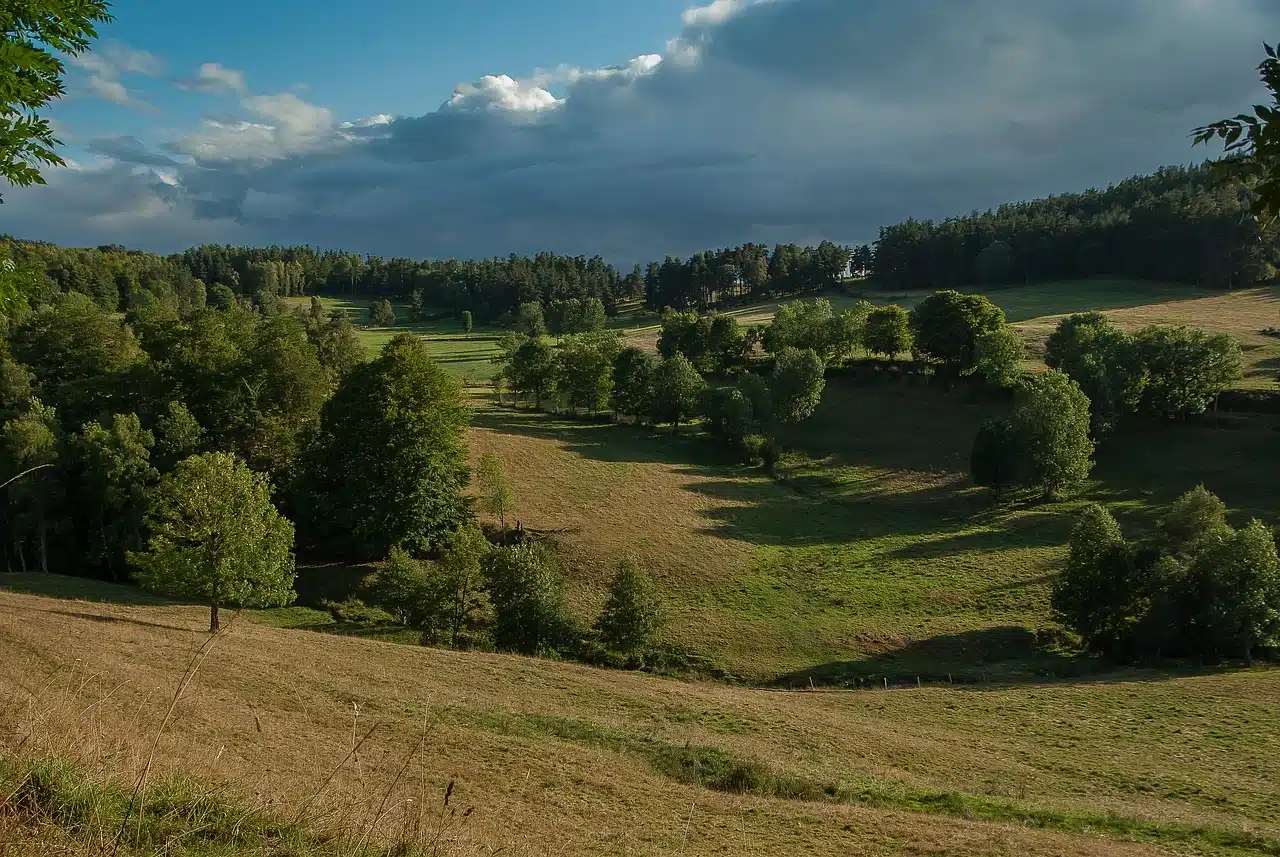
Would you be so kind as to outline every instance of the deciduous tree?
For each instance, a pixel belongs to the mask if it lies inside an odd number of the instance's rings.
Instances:
[[[150,537],[145,550],[130,554],[140,585],[154,592],[199,600],[210,605],[210,631],[219,631],[219,609],[223,606],[262,607],[290,604],[294,599],[295,564],[293,554],[294,526],[272,505],[268,480],[231,454],[218,452],[194,456],[184,461],[159,484],[146,517]]]
[[[659,362],[653,373],[653,391],[651,414],[654,424],[671,423],[678,434],[680,424],[697,415],[700,395],[706,384],[693,365],[683,354],[678,353]]]
[[[62,56],[78,56],[87,50],[90,42],[97,36],[96,26],[111,20],[107,0],[79,0],[71,3],[54,0],[7,0],[0,15],[0,47],[6,58],[0,65],[0,176],[13,185],[22,186],[45,183],[40,171],[41,167],[65,165],[55,149],[60,143],[48,121],[36,113],[64,95]]]
[[[395,545],[420,554],[431,550],[464,521],[469,513],[462,492],[467,483],[465,433],[471,414],[463,400],[460,383],[433,361],[422,340],[404,332],[391,340],[376,359],[354,368],[324,407],[318,436],[308,455],[299,504],[305,509],[306,531],[314,541],[362,556],[385,556]]]
[[[874,308],[868,315],[863,343],[867,350],[873,354],[884,354],[891,360],[896,359],[898,355],[910,352],[912,345],[912,338],[908,313],[898,305],[889,305]]]
[[[778,353],[769,386],[776,418],[784,422],[800,422],[812,415],[819,405],[825,385],[825,362],[811,349],[787,348]]]
[[[931,295],[914,308],[910,315],[910,325],[913,336],[913,350],[917,356],[937,362],[948,372],[954,375],[961,375],[972,369],[975,364],[977,341],[984,333],[1000,328],[1005,322],[1004,312],[984,296],[944,290]]]
[[[615,574],[610,586],[609,595],[597,622],[597,628],[605,645],[625,653],[632,653],[643,650],[651,644],[664,623],[665,616],[661,597],[651,578],[633,557],[625,556],[619,560]]]

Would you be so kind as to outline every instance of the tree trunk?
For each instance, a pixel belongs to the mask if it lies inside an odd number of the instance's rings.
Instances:
[[[39,530],[40,562],[42,573],[49,574],[47,543],[47,526],[42,513],[38,530]]]
[[[217,633],[220,629],[219,605],[215,603],[211,605],[210,622],[210,633]]]

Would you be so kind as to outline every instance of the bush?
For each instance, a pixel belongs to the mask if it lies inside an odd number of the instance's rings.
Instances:
[[[912,349],[912,338],[907,311],[896,304],[874,308],[867,317],[864,338],[864,345],[870,354],[884,354],[892,361],[900,354],[905,354]]]
[[[632,557],[622,557],[610,587],[610,593],[596,626],[605,645],[624,653],[632,653],[648,648],[664,623],[664,611],[660,596],[650,577]]]
[[[571,643],[575,626],[567,611],[560,574],[550,553],[540,546],[526,543],[514,546],[493,549],[483,561],[483,573],[486,587],[494,609],[493,637],[497,648],[531,655],[552,651]]]
[[[1026,350],[1022,338],[1014,328],[1008,325],[981,334],[976,344],[974,373],[982,377],[990,386],[998,388],[1011,388],[1016,385],[1021,375],[1021,364],[1025,357]]]
[[[320,603],[320,608],[330,613],[336,622],[344,624],[372,626],[396,623],[396,617],[387,611],[376,606],[372,606],[359,599],[349,598],[340,602],[325,600]]]
[[[958,376],[969,372],[975,366],[977,342],[984,333],[998,329],[1005,324],[1005,316],[1002,310],[985,297],[947,290],[937,292],[918,304],[910,314],[910,326],[914,339],[913,349],[918,356],[941,364],[949,374]]]
[[[786,348],[778,353],[769,387],[776,417],[783,422],[800,422],[811,416],[820,403],[825,384],[825,363],[819,355],[811,349]]]
[[[392,616],[397,623],[416,629],[434,627],[437,619],[437,606],[427,579],[425,563],[415,559],[408,552],[396,546],[391,552],[383,566],[365,578],[362,587],[368,598],[374,604]]]

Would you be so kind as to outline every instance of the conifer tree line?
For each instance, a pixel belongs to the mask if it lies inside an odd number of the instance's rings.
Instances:
[[[771,251],[762,245],[698,254],[686,261],[671,259],[644,267],[638,265],[625,275],[601,259],[550,253],[483,260],[435,260],[390,259],[303,247],[254,248],[207,245],[165,258],[111,244],[91,249],[69,249],[46,243],[0,238],[0,253],[32,275],[28,299],[41,304],[61,292],[76,291],[87,295],[106,310],[126,311],[150,293],[165,300],[172,293],[185,306],[249,302],[269,312],[278,311],[280,297],[320,294],[408,303],[416,315],[471,313],[476,321],[487,324],[511,323],[521,304],[538,303],[549,310],[572,301],[597,303],[607,314],[615,314],[622,302],[643,298],[656,310],[666,306],[705,308],[729,300],[777,296],[829,288],[839,282],[856,253],[827,241],[814,249],[780,244]],[[870,248],[860,248],[869,265]]]
[[[1259,181],[1258,176],[1239,176],[1223,182],[1221,171],[1207,165],[1163,168],[1151,175],[1131,178],[1106,189],[1059,195],[936,222],[914,219],[881,229],[870,266],[873,280],[887,288],[951,289],[983,285],[1016,284],[1104,276],[1184,283],[1214,288],[1245,287],[1274,278],[1280,226],[1257,219],[1251,211]]]

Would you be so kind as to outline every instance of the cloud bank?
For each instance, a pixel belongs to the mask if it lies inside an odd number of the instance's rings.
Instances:
[[[49,174],[49,187],[5,192],[0,231],[75,244],[118,242],[166,251],[202,241],[317,244],[391,256],[479,256],[545,250],[603,255],[619,264],[747,241],[872,240],[878,227],[911,216],[946,216],[1007,201],[1108,183],[1134,173],[1207,156],[1189,148],[1188,129],[1237,112],[1257,99],[1256,65],[1262,34],[1280,31],[1280,8],[1268,0],[969,0],[717,0],[686,11],[665,51],[605,68],[556,67],[519,77],[498,73],[461,85],[439,109],[418,117],[389,117],[370,104],[368,116],[342,118],[291,93],[250,95],[242,74],[208,63],[182,86],[239,95],[238,114],[208,119],[153,151],[129,136],[93,141],[94,163]]]

